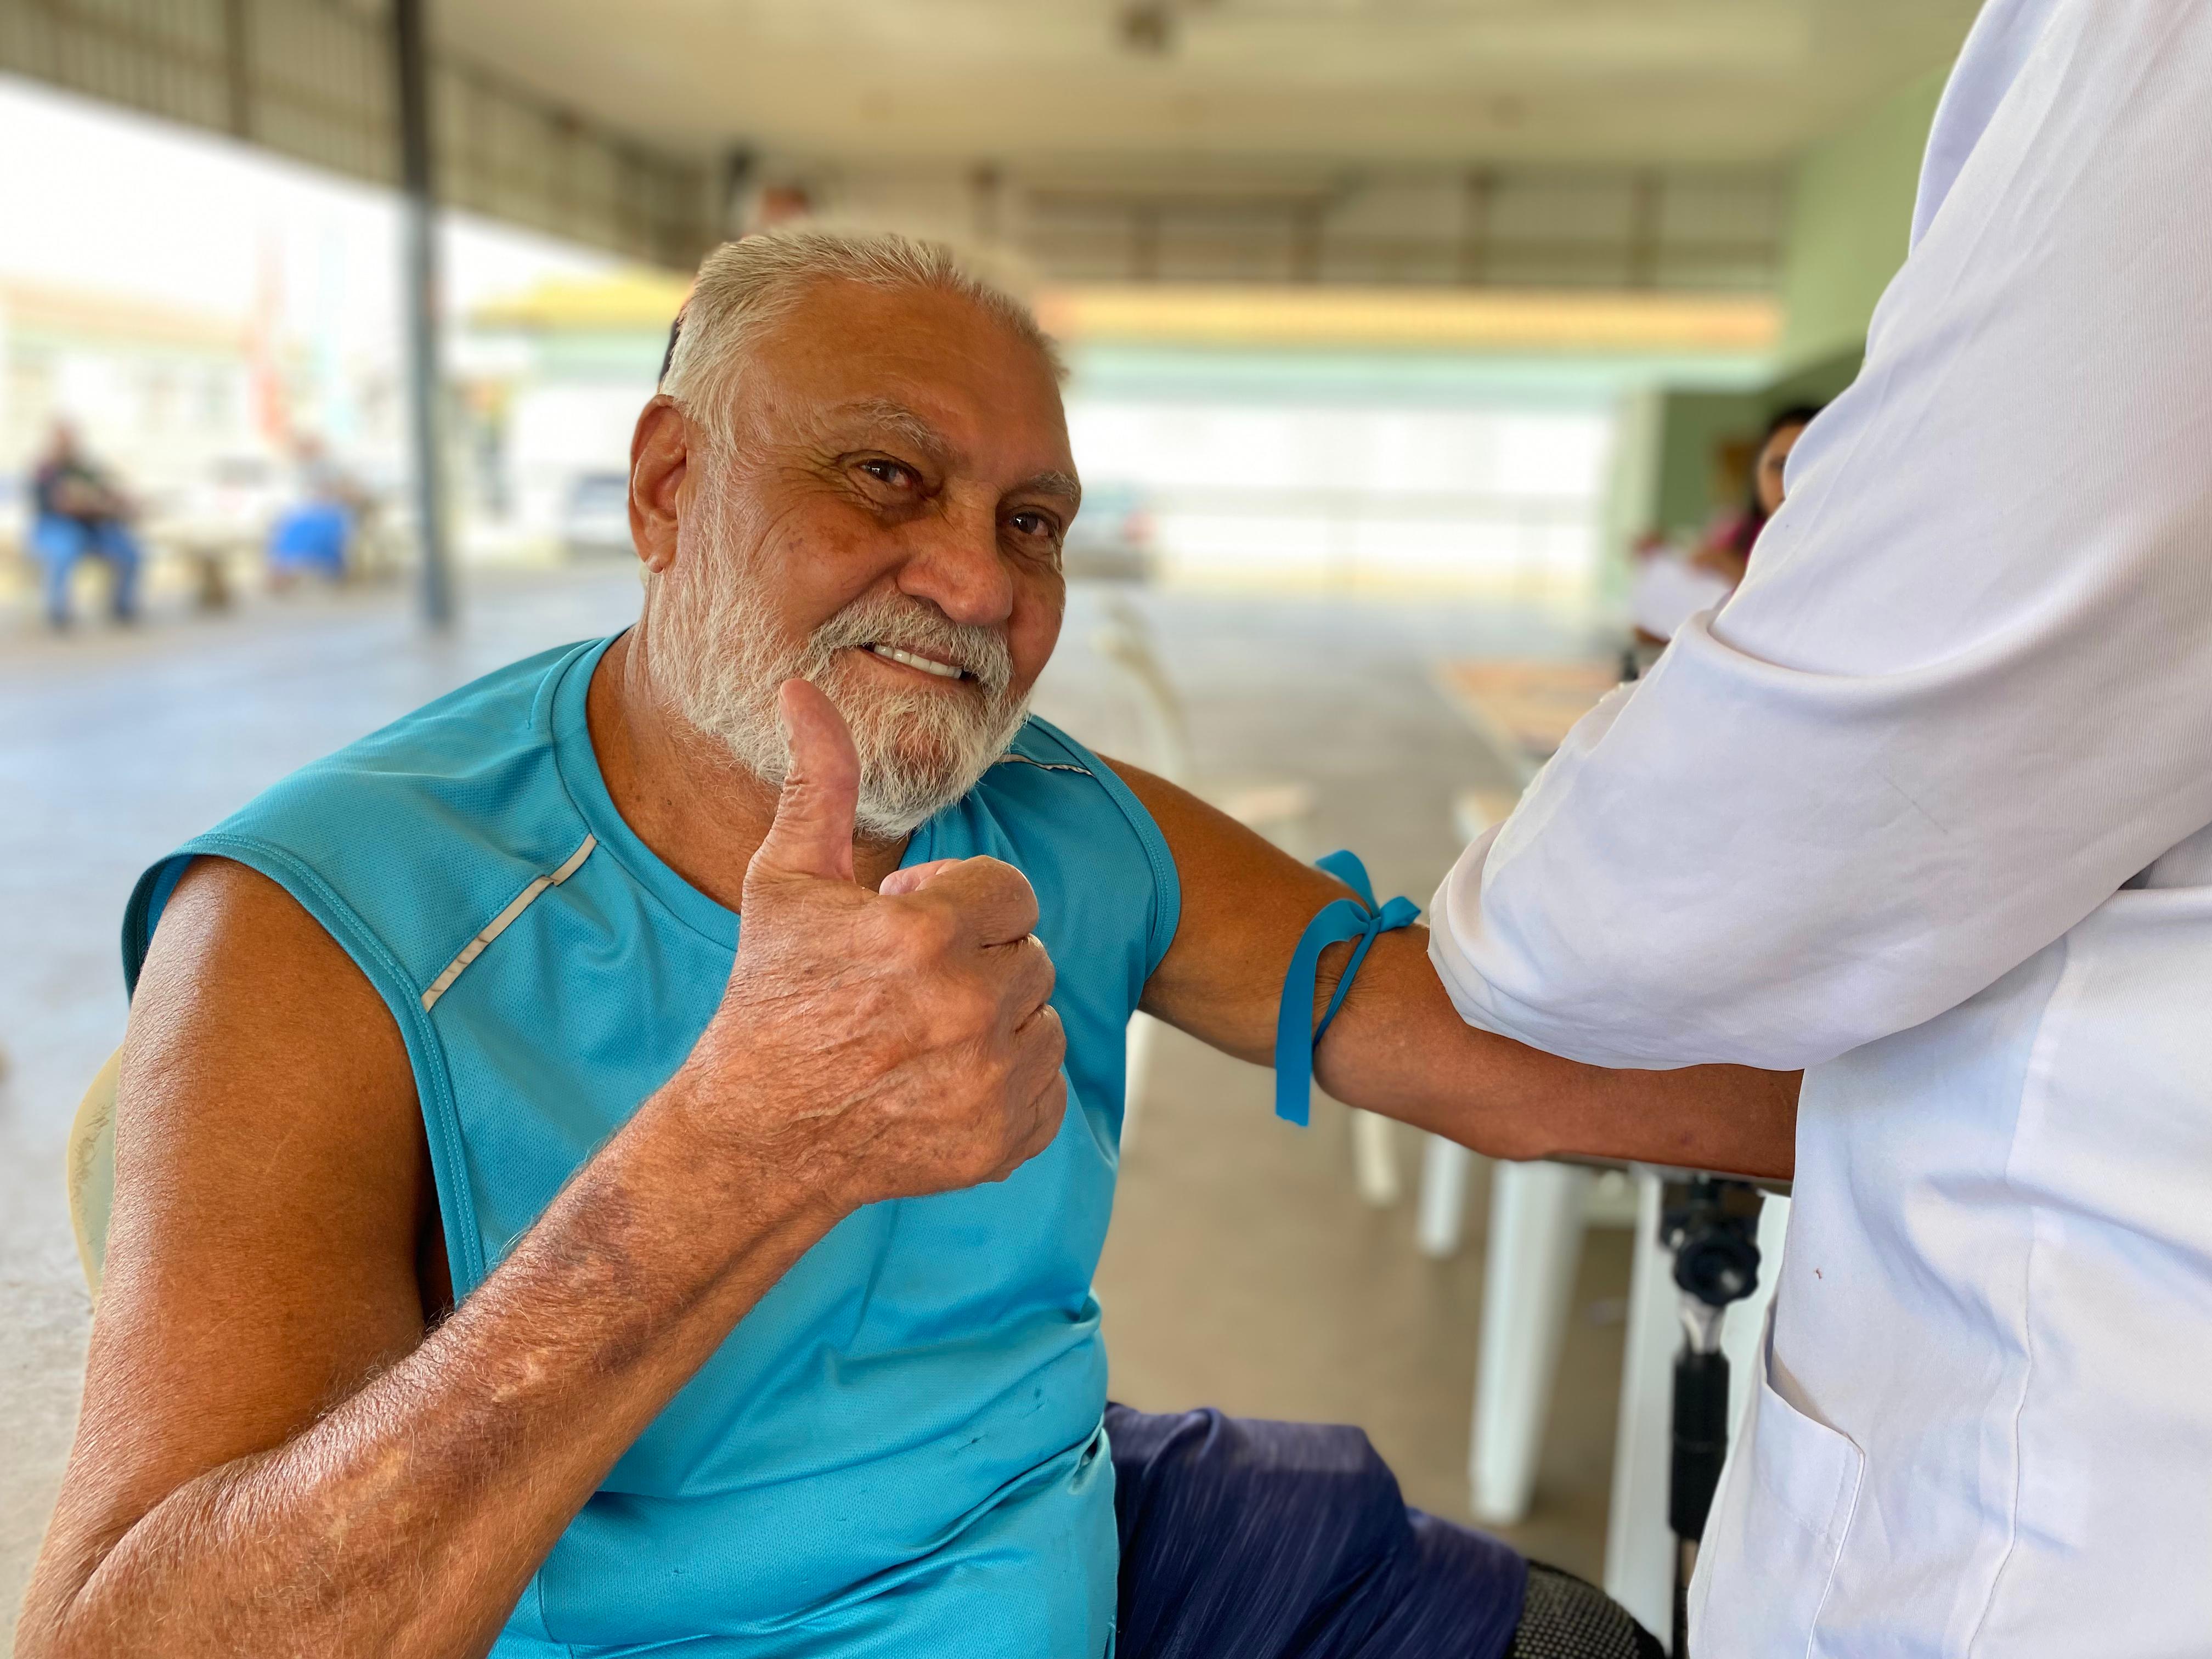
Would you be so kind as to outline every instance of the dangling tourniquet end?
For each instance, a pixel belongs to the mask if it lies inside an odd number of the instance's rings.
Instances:
[[[1419,907],[1401,895],[1378,908],[1364,865],[1349,850],[1339,850],[1316,860],[1318,866],[1353,889],[1359,897],[1334,900],[1314,916],[1300,938],[1285,975],[1279,1014],[1274,1053],[1277,1117],[1300,1126],[1308,1124],[1315,1050],[1339,1011],[1370,949],[1381,933],[1406,927],[1419,919]],[[1317,1024],[1312,1018],[1320,957],[1328,946],[1351,939],[1358,942]]]

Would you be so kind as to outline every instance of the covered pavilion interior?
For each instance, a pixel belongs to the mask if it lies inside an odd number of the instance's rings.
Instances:
[[[1141,753],[1146,728],[1115,681],[1103,631],[1141,611],[1181,689],[1199,770],[1212,781],[1294,777],[1312,803],[1308,834],[1366,853],[1381,889],[1425,899],[1459,845],[1455,796],[1511,797],[1517,763],[1437,688],[1446,657],[1586,661],[1618,653],[1620,574],[1638,536],[1697,534],[1767,413],[1849,384],[1876,299],[1903,257],[1920,146],[1976,0],[24,0],[0,8],[0,72],[196,129],[398,193],[407,203],[414,509],[408,593],[312,599],[173,634],[72,643],[10,638],[0,655],[0,775],[40,808],[0,823],[0,900],[29,946],[0,955],[0,1294],[11,1344],[0,1376],[0,1633],[5,1635],[65,1457],[89,1316],[57,1174],[76,1092],[121,1033],[112,926],[138,868],[285,770],[496,663],[631,615],[635,583],[605,565],[472,575],[443,532],[457,455],[446,380],[455,320],[438,294],[436,216],[452,209],[618,255],[630,269],[591,292],[520,295],[471,325],[523,338],[653,338],[703,251],[794,205],[825,221],[939,234],[985,254],[1029,292],[1074,360],[1073,392],[1162,403],[1389,395],[1409,406],[1467,410],[1512,403],[1601,410],[1609,436],[1595,515],[1595,601],[1571,614],[1520,595],[1144,591],[1080,582],[1040,707],[1098,745]],[[1311,1136],[1272,1133],[1264,1076],[1170,1034],[1163,1042],[1100,1280],[1121,1398],[1363,1422],[1419,1504],[1464,1518],[1485,1212],[1477,1180],[1462,1249],[1434,1260],[1414,1249],[1414,1138],[1399,1138],[1407,1197],[1378,1210],[1355,1192],[1345,1115],[1324,1106]],[[1619,1230],[1589,1235],[1528,1514],[1508,1536],[1593,1578],[1602,1573],[1630,1246]]]

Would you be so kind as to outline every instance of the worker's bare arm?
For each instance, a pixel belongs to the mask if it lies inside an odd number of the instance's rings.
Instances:
[[[1578,1153],[1787,1176],[1793,1165],[1797,1075],[1716,1065],[1664,1072],[1616,1071],[1579,1064],[1468,1026],[1458,1015],[1427,957],[1425,930],[1417,926],[1379,938],[1316,1054],[1316,1077],[1335,1098],[1432,1130],[1494,1156],[1519,1158]],[[1211,1044],[1260,1064],[1271,1062],[1283,975],[1301,932],[1316,912],[1349,890],[1175,786],[1119,762],[1115,767],[1159,823],[1176,863],[1183,893],[1177,937],[1146,989],[1144,1007]],[[1340,945],[1324,953],[1316,1012],[1329,994],[1352,947]]]
[[[18,1632],[23,1659],[146,1655],[448,1656],[485,1652],[534,1568],[620,1453],[804,1249],[859,1203],[1001,1177],[1048,1142],[1060,1121],[1061,1045],[1028,884],[992,860],[966,860],[887,899],[851,884],[850,741],[817,766],[799,765],[745,886],[746,940],[723,1005],[683,1067],[580,1172],[487,1279],[427,1333],[416,1237],[432,1201],[407,1060],[389,1015],[349,960],[280,889],[233,864],[198,864],[172,896],[140,983],[121,1074],[115,1216],[77,1442]],[[802,720],[836,720],[825,702],[800,709]]]

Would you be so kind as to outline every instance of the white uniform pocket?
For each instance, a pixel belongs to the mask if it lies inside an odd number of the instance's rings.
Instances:
[[[1814,1653],[1814,1631],[1855,1507],[1863,1470],[1863,1454],[1846,1436],[1795,1409],[1771,1385],[1771,1308],[1760,1346],[1759,1382],[1722,1478],[1689,1595],[1692,1651],[1700,1659],[1795,1659]]]

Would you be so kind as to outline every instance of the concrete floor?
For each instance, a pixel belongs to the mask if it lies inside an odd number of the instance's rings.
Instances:
[[[128,888],[146,863],[289,770],[477,673],[547,644],[612,629],[635,612],[635,580],[611,568],[477,581],[455,636],[426,641],[392,592],[261,604],[224,619],[157,618],[138,632],[51,641],[0,623],[0,1637],[5,1637],[66,1456],[89,1316],[59,1184],[62,1146],[76,1098],[124,1025],[116,936]],[[1266,1073],[1165,1032],[1099,1277],[1117,1397],[1154,1410],[1208,1403],[1245,1413],[1363,1424],[1419,1505],[1462,1516],[1480,1273],[1480,1209],[1459,1259],[1431,1263],[1413,1251],[1410,1205],[1376,1212],[1353,1195],[1344,1115],[1325,1103],[1303,1133],[1272,1120]],[[1202,776],[1221,785],[1295,776],[1316,787],[1322,844],[1359,849],[1382,891],[1425,898],[1455,850],[1447,809],[1455,788],[1503,784],[1494,764],[1427,681],[1438,655],[1546,654],[1580,644],[1555,622],[1469,606],[1140,593],[1136,598],[1186,698]],[[1587,1253],[1532,1518],[1512,1535],[1526,1551],[1595,1577],[1600,1566],[1627,1262],[1626,1237],[1596,1233]],[[1038,709],[1108,752],[1145,759],[1134,717],[1091,646],[1103,595],[1079,590]],[[1418,1154],[1408,1133],[1400,1149],[1410,1182]]]

